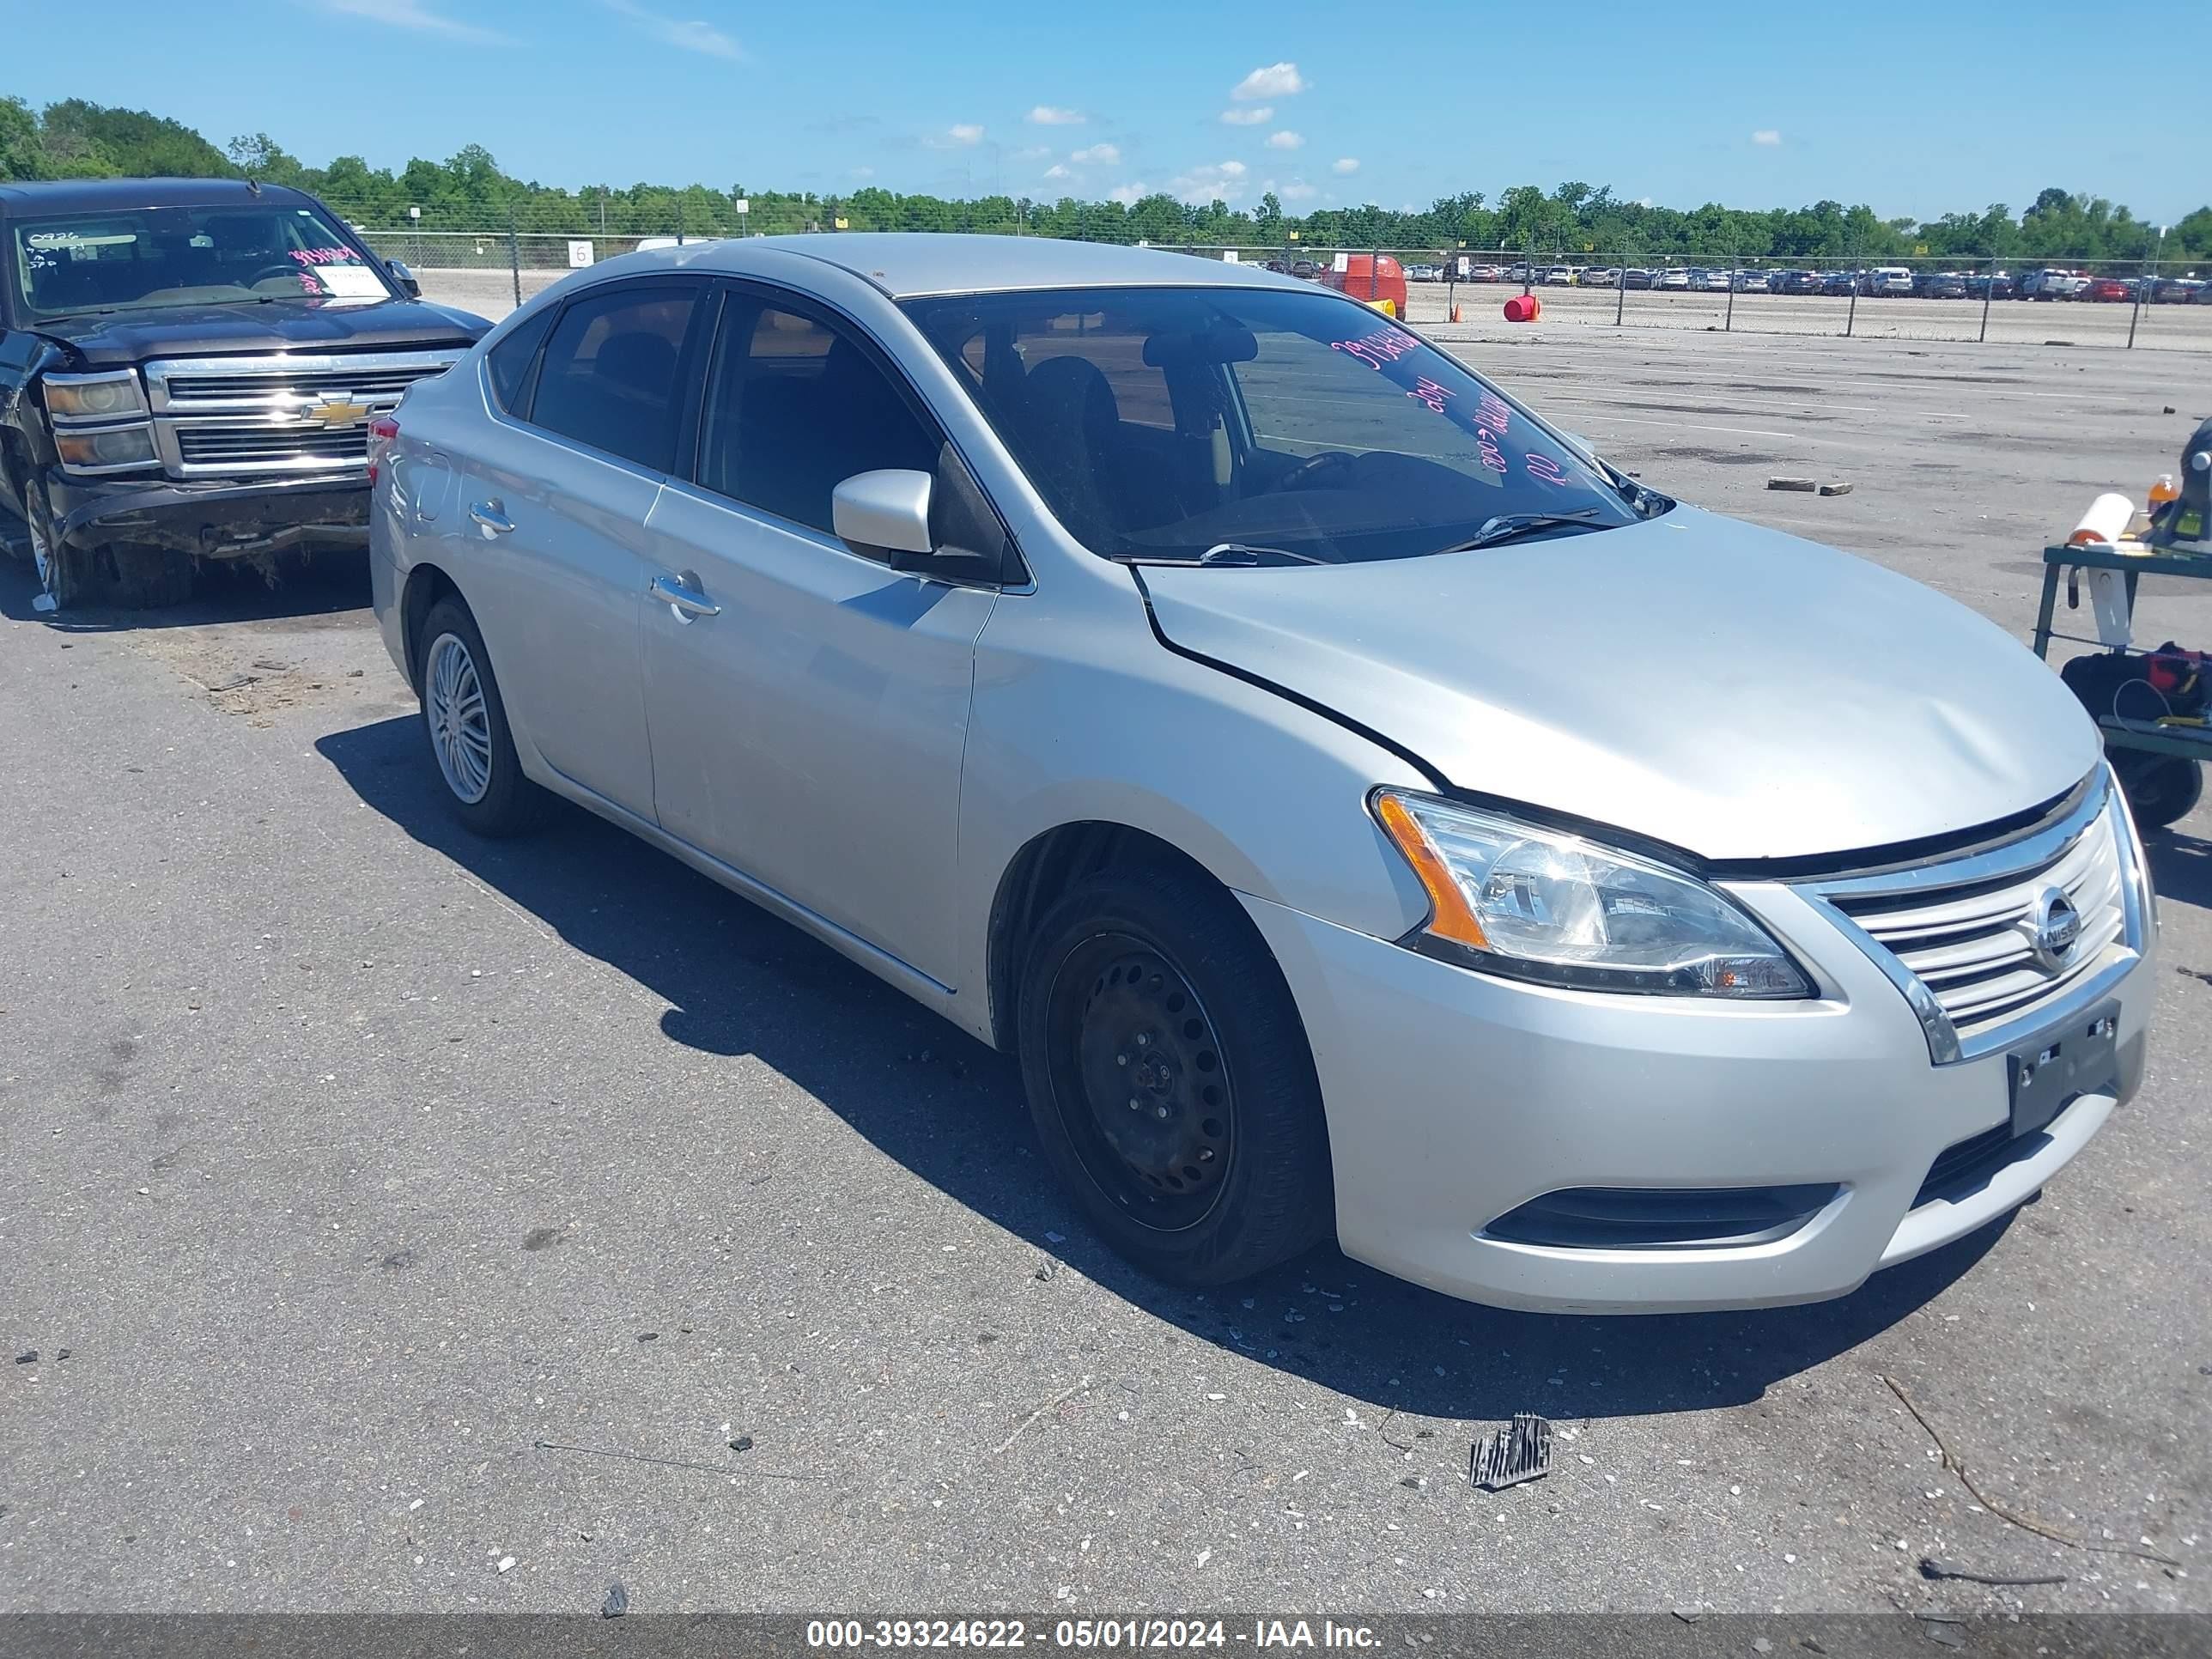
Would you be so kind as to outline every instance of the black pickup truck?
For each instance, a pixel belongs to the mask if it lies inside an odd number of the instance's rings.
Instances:
[[[490,326],[480,317],[422,301],[411,273],[383,261],[320,203],[295,190],[245,181],[169,179],[0,185],[0,502],[24,520],[46,611],[93,599],[135,606],[176,602],[189,592],[193,560],[248,557],[295,547],[367,545],[368,427],[418,379],[442,372]]]

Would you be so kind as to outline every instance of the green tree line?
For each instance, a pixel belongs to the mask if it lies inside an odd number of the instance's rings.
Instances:
[[[312,191],[348,219],[373,229],[487,230],[700,235],[836,228],[983,232],[1167,245],[1526,250],[1547,258],[1602,256],[1627,263],[1729,255],[1752,261],[2124,261],[2212,262],[2212,206],[2198,207],[2165,232],[2106,198],[2050,187],[2016,216],[2006,204],[1924,221],[1880,218],[1870,207],[1825,201],[1796,209],[1669,208],[1627,200],[1581,181],[1447,196],[1413,213],[1368,205],[1291,214],[1272,191],[1249,210],[1216,200],[1200,206],[1158,193],[1133,202],[1042,201],[998,194],[964,201],[866,187],[843,197],[696,185],[550,185],[509,176],[483,146],[470,145],[443,162],[417,158],[395,172],[349,155],[310,167],[260,133],[234,137],[222,149],[174,119],[70,99],[35,111],[20,98],[0,98],[0,179],[122,176],[252,176]],[[733,207],[747,198],[750,212],[741,220]]]

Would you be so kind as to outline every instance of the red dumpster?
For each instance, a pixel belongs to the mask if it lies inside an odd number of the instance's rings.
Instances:
[[[1401,319],[1406,316],[1407,301],[1407,279],[1401,264],[1394,256],[1353,253],[1343,256],[1345,269],[1334,269],[1334,261],[1321,273],[1324,284],[1381,309],[1389,301],[1389,314]]]

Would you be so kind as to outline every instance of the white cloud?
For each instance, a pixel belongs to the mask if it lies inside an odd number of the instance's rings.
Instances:
[[[1079,165],[1118,166],[1121,157],[1118,147],[1110,143],[1103,142],[1073,152],[1069,159]]]
[[[1233,101],[1254,102],[1261,100],[1293,95],[1307,89],[1308,86],[1293,62],[1279,62],[1252,70],[1229,94]]]
[[[1358,172],[1361,163],[1358,158],[1346,157],[1338,159],[1333,163],[1332,171],[1338,175],[1349,175]]]
[[[679,50],[736,61],[743,58],[742,49],[732,37],[703,21],[673,19],[647,9],[631,0],[604,0],[609,9],[630,20],[653,39]]]
[[[1025,118],[1031,124],[1044,125],[1073,125],[1084,124],[1087,118],[1082,112],[1066,107],[1039,105],[1030,110]]]
[[[511,44],[507,37],[489,29],[446,16],[414,0],[324,0],[324,9],[334,15],[361,17],[387,26],[439,35],[448,39],[485,44]]]
[[[1301,148],[1305,142],[1302,135],[1291,130],[1280,130],[1271,134],[1266,141],[1267,148],[1287,150]]]
[[[1133,204],[1153,193],[1149,187],[1140,181],[1117,185],[1109,191],[1109,199],[1126,205]]]
[[[1751,140],[1756,145],[1765,147],[1779,147],[1784,140],[1778,130],[1763,129],[1755,131],[1751,135]]]
[[[1232,203],[1246,192],[1247,164],[1233,160],[1194,168],[1171,179],[1168,191],[1187,204],[1203,205],[1216,198]]]
[[[1316,187],[1301,181],[1296,181],[1283,187],[1279,193],[1282,199],[1287,202],[1293,202],[1310,199],[1318,193]]]
[[[1218,118],[1222,124],[1234,125],[1262,125],[1273,118],[1274,112],[1270,105],[1240,109],[1235,108],[1223,110]]]
[[[1072,169],[1063,164],[1055,164],[1046,170],[1042,176],[1048,179],[1072,179],[1076,176]]]
[[[984,127],[976,124],[955,124],[943,132],[925,137],[923,143],[929,148],[943,149],[971,147],[981,142],[984,133]]]

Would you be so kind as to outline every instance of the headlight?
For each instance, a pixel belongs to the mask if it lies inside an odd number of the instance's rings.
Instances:
[[[1376,817],[1419,878],[1432,908],[1418,941],[1425,948],[1487,971],[1561,986],[1642,994],[1755,999],[1803,998],[1811,994],[1809,981],[1779,944],[1732,900],[1709,885],[1665,865],[1581,837],[1422,796],[1379,790],[1372,799]]]
[[[54,435],[55,449],[64,466],[79,471],[152,465],[155,456],[150,430],[144,424],[93,432],[58,431]]]
[[[48,375],[41,381],[49,413],[61,420],[106,419],[141,413],[145,408],[135,372],[127,370],[105,374],[77,376]]]

